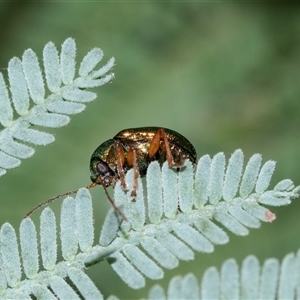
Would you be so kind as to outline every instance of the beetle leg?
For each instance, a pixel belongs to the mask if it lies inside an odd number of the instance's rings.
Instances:
[[[178,162],[176,163],[174,162],[170,147],[170,145],[165,131],[163,128],[159,128],[151,140],[148,154],[150,159],[153,158],[158,151],[160,147],[160,143],[162,139],[165,146],[166,153],[166,157],[169,167],[178,167],[182,166],[183,162],[183,161]]]
[[[166,153],[167,159],[169,166],[170,167],[180,167],[184,164],[185,158],[185,156],[181,156],[180,161],[176,162],[174,162],[173,157],[168,139],[167,140],[167,135],[164,129],[161,129],[161,133],[163,138],[166,149]]]
[[[161,135],[163,139],[165,145],[166,151],[166,155],[169,166],[171,167],[175,166],[175,164],[173,160],[173,157],[171,151],[169,142],[167,138],[167,136],[164,130],[162,128],[161,130]]]
[[[138,183],[139,171],[137,162],[137,158],[135,149],[133,149],[133,164],[134,174],[133,189],[131,193],[131,195],[133,198],[134,196],[133,201],[135,201],[137,186],[138,188]]]
[[[131,195],[133,198],[132,202],[133,201],[135,201],[137,186],[138,188],[138,183],[139,171],[137,161],[137,159],[136,150],[133,148],[131,146],[127,154],[127,162],[128,166],[132,166],[134,171],[134,175],[133,188]]]
[[[157,130],[150,143],[149,152],[148,150],[148,155],[150,159],[154,157],[158,150],[159,150],[160,146],[161,134],[162,136],[161,132],[163,129],[161,128]]]
[[[134,154],[135,152],[133,148],[131,147],[130,146],[128,153],[127,151],[126,162],[129,167],[133,167],[134,163],[134,161],[136,158]]]
[[[118,175],[120,179],[121,184],[124,190],[126,191],[127,189],[123,167],[125,160],[124,150],[123,149],[120,143],[120,141],[115,141],[114,145],[117,158],[117,169]]]

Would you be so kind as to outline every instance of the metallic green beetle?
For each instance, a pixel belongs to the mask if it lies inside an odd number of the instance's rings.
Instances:
[[[90,176],[92,183],[85,188],[89,189],[98,185],[102,185],[107,196],[112,205],[119,215],[126,221],[126,218],[116,205],[107,192],[106,188],[110,186],[114,187],[116,183],[119,179],[124,190],[127,190],[125,180],[125,175],[129,169],[133,168],[135,174],[132,193],[133,201],[136,195],[137,181],[139,175],[142,177],[146,175],[147,168],[152,161],[157,161],[162,165],[166,160],[170,167],[181,167],[185,159],[189,159],[194,164],[196,164],[197,156],[196,151],[192,144],[182,135],[170,129],[159,127],[141,127],[122,130],[111,139],[104,142],[93,152],[90,162]],[[79,190],[75,190],[61,194],[37,205],[24,216],[29,217],[33,212],[61,197],[70,195],[75,193]]]
[[[197,157],[196,151],[192,144],[182,135],[170,129],[158,127],[142,127],[140,128],[133,128],[122,130],[111,139],[104,142],[96,149],[92,155],[90,163],[90,176],[93,183],[102,185],[106,187],[115,185],[116,181],[120,179],[123,187],[125,187],[124,175],[130,168],[135,168],[141,177],[145,176],[150,162],[156,160],[162,165],[167,160],[170,167],[177,167],[181,166],[184,160],[188,159],[195,165]]]

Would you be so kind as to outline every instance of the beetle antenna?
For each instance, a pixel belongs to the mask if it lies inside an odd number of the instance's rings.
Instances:
[[[67,196],[74,194],[78,192],[78,188],[77,190],[71,191],[61,194],[60,194],[45,201],[39,204],[32,209],[26,214],[24,218],[25,218],[29,217],[32,213],[45,206],[46,206],[56,200],[62,197]],[[85,188],[90,189],[98,185],[97,184],[93,182]]]
[[[39,209],[48,205],[54,201],[62,197],[67,196],[74,194],[78,192],[78,188],[77,190],[71,191],[61,194],[60,194],[45,201],[39,204],[32,209],[27,213],[26,214],[24,218],[30,217],[31,214]],[[109,195],[105,186],[103,185],[102,185],[104,189],[106,195],[109,201],[117,213],[126,221],[127,221],[126,217],[124,215],[120,210],[115,204],[111,197]],[[97,187],[97,183],[94,182],[89,185],[85,187],[88,189],[90,189],[95,187],[96,185]]]
[[[45,206],[46,206],[52,202],[62,197],[72,195],[70,194],[74,194],[79,190],[73,190],[75,191],[70,191],[56,196],[49,199],[39,204],[32,209],[26,214],[24,218],[25,218],[29,217],[32,213]]]
[[[107,197],[109,201],[113,207],[116,212],[121,216],[124,221],[128,221],[124,214],[121,211],[116,205],[113,200],[108,193],[106,187],[103,185],[104,190]]]
[[[90,189],[98,185],[101,185],[103,188],[106,195],[106,196],[116,212],[119,214],[124,221],[128,221],[124,214],[121,211],[116,205],[113,200],[110,196],[107,190],[105,185],[100,180],[96,183],[97,182],[93,182],[85,188]]]

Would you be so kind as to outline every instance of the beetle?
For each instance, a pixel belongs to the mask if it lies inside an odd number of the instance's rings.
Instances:
[[[89,189],[99,185],[103,186],[105,192],[109,200],[114,208],[121,216],[125,220],[127,219],[116,206],[105,188],[110,186],[114,187],[118,179],[126,192],[127,190],[125,175],[129,169],[134,169],[134,176],[133,189],[131,193],[132,201],[135,201],[138,176],[143,177],[146,175],[147,168],[152,161],[158,161],[161,166],[167,160],[169,167],[177,168],[183,165],[185,159],[189,159],[194,164],[196,164],[197,154],[193,145],[183,136],[177,132],[167,128],[150,126],[152,127],[129,128],[121,131],[112,138],[102,143],[93,153],[90,160],[90,178],[92,183],[85,188]],[[33,212],[42,207],[61,197],[75,193],[79,190],[74,190],[54,197],[38,205],[27,213],[25,217],[29,217]]]
[[[129,169],[133,168],[136,162],[138,172],[141,177],[145,176],[148,167],[151,161],[157,160],[161,165],[167,160],[170,167],[180,167],[183,163],[184,159],[188,158],[195,165],[197,155],[194,147],[184,136],[170,129],[158,127],[142,127],[140,128],[126,129],[121,131],[111,139],[103,143],[96,149],[92,155],[90,163],[90,173],[91,181],[97,184],[103,185],[107,187],[115,185],[116,181],[120,179],[122,185],[125,189],[124,175]]]

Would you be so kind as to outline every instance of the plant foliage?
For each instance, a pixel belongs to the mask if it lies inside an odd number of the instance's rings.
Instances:
[[[40,145],[46,145],[54,141],[54,136],[35,128],[42,127],[58,128],[66,125],[70,120],[69,115],[76,114],[84,110],[85,104],[96,98],[96,93],[86,90],[109,83],[114,75],[110,72],[114,64],[114,58],[110,59],[104,67],[94,70],[103,57],[103,51],[97,47],[93,49],[85,56],[80,65],[77,78],[75,76],[76,64],[75,60],[76,52],[76,45],[74,39],[68,38],[62,45],[60,54],[53,43],[49,42],[43,49],[43,74],[38,62],[37,55],[30,49],[25,51],[21,60],[15,57],[11,59],[8,65],[8,76],[9,86],[7,87],[2,73],[0,73],[0,97],[1,101],[0,122],[3,127],[0,133],[0,176],[5,174],[7,169],[15,168],[20,165],[22,159],[28,158],[34,154],[34,148],[27,144]]]
[[[102,295],[91,279],[84,272],[86,268],[105,260],[109,262],[114,270],[129,287],[136,289],[144,287],[146,278],[157,280],[164,276],[164,269],[175,269],[181,260],[193,260],[195,252],[212,253],[215,245],[224,244],[229,241],[227,230],[238,235],[248,235],[250,228],[258,228],[262,222],[272,222],[276,216],[264,205],[277,206],[286,205],[299,195],[300,187],[295,187],[290,179],[280,181],[273,189],[268,189],[275,166],[275,161],[268,161],[262,165],[261,155],[255,153],[245,165],[243,152],[237,149],[227,162],[223,153],[218,153],[212,158],[208,155],[201,157],[195,167],[187,160],[179,170],[170,167],[165,163],[161,166],[155,161],[149,165],[145,185],[138,179],[137,195],[134,202],[131,195],[134,178],[133,169],[126,173],[127,193],[118,181],[114,190],[114,201],[126,217],[125,221],[112,207],[108,212],[99,237],[95,237],[92,201],[89,191],[84,188],[80,189],[75,198],[67,197],[63,202],[59,221],[48,206],[40,215],[40,225],[38,229],[29,217],[22,220],[18,234],[8,222],[0,228],[0,299],[83,299],[103,299]],[[20,159],[30,157],[35,150],[26,144],[45,145],[53,141],[54,136],[31,127],[61,127],[69,121],[69,115],[83,111],[86,103],[96,98],[96,94],[85,90],[111,82],[114,74],[107,74],[115,64],[113,58],[102,68],[93,70],[104,55],[100,49],[93,49],[85,57],[79,67],[79,76],[75,79],[75,42],[69,38],[63,43],[60,55],[52,42],[46,45],[43,53],[44,77],[34,52],[30,49],[25,52],[21,60],[14,58],[10,61],[8,69],[9,89],[0,73],[0,95],[1,99],[0,122],[4,128],[0,134],[0,175],[20,164]],[[256,258],[252,256],[245,259],[240,272],[234,259],[226,261],[219,272],[214,268],[207,269],[200,286],[194,276],[189,274],[183,278],[175,277],[171,281],[166,295],[158,285],[149,292],[149,299],[236,298],[276,298],[292,298],[299,295],[299,252],[296,257],[291,254],[286,257],[281,265],[274,259],[267,260],[261,269]],[[62,260],[58,262],[57,253],[62,253]],[[46,97],[46,87],[50,92]]]
[[[276,216],[262,205],[284,205],[290,203],[291,199],[298,196],[300,190],[289,180],[284,180],[278,183],[273,190],[267,190],[275,165],[274,161],[268,161],[261,168],[261,155],[252,155],[243,172],[243,152],[237,149],[232,155],[226,168],[224,153],[220,153],[211,158],[207,155],[200,158],[196,170],[188,160],[179,172],[164,164],[161,169],[156,161],[150,164],[146,180],[146,199],[144,199],[143,184],[139,179],[136,201],[132,201],[130,190],[133,184],[133,172],[129,171],[125,178],[130,192],[125,193],[118,182],[115,191],[115,201],[122,209],[128,221],[123,221],[117,213],[111,208],[107,215],[99,238],[94,242],[94,224],[91,198],[88,189],[80,189],[75,198],[67,197],[63,202],[59,225],[57,229],[55,215],[49,207],[42,212],[40,219],[39,239],[34,223],[27,217],[20,224],[19,249],[17,234],[11,225],[7,223],[2,226],[0,234],[1,248],[1,294],[3,298],[24,298],[34,295],[38,298],[49,298],[50,292],[62,299],[80,299],[75,291],[64,279],[69,278],[80,294],[87,299],[102,298],[101,294],[89,277],[84,272],[85,268],[106,259],[121,278],[132,288],[136,289],[145,286],[145,278],[158,279],[163,278],[163,268],[170,269],[177,267],[180,260],[193,260],[195,251],[210,253],[216,244],[223,244],[229,241],[227,230],[239,235],[247,235],[250,228],[259,228],[261,221],[272,222]],[[59,232],[63,261],[57,262],[57,232]],[[221,190],[217,198],[215,189]],[[40,255],[42,266],[38,265]]]
[[[214,267],[207,268],[199,284],[195,275],[190,273],[183,277],[179,276],[174,277],[170,280],[166,294],[160,285],[156,285],[149,291],[148,300],[169,299],[179,299],[183,300],[200,299],[294,299],[299,298],[300,291],[299,278],[300,256],[300,250],[297,254],[291,253],[285,256],[280,265],[279,260],[274,258],[267,259],[261,267],[258,259],[252,255],[245,258],[240,268],[234,259],[228,259],[222,264],[220,272]]]

